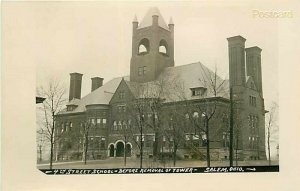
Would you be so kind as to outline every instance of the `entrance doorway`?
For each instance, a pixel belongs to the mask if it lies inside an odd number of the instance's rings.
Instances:
[[[118,142],[116,145],[116,157],[123,157],[124,155],[124,143],[122,142]]]

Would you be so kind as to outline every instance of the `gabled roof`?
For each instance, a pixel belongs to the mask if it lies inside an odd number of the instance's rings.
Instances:
[[[200,62],[192,63],[193,64],[184,65],[176,67],[168,67],[161,73],[160,77],[164,76],[168,76],[169,80],[170,79],[174,81],[169,84],[176,87],[168,93],[170,98],[166,101],[180,101],[180,99],[190,100],[193,99],[197,99],[207,97],[205,98],[214,97],[220,97],[229,98],[229,81],[221,78],[211,70],[204,65]],[[190,88],[197,88],[202,87],[207,88],[206,96],[202,97],[196,96],[192,96]],[[216,96],[214,91],[214,87],[216,90]],[[182,92],[178,92],[178,88],[180,91]],[[216,82],[213,81],[216,79]]]
[[[215,77],[215,73],[209,69],[199,62],[195,63],[181,66],[164,68],[166,69],[160,74],[157,80],[145,83],[139,83],[135,82],[125,81],[133,94],[137,98],[160,98],[165,100],[165,102],[171,102],[189,100],[205,98],[214,97],[220,97],[229,98],[229,81],[221,79],[219,76],[216,76],[216,84],[214,81]],[[191,90],[194,88],[201,88],[206,90],[205,95],[201,97],[199,96],[193,96]],[[214,87],[216,87],[216,96],[214,91]]]
[[[103,104],[108,105],[113,95],[122,79],[122,77],[117,77],[119,78],[115,78],[109,81],[102,86],[98,88],[92,92],[85,96],[79,100],[72,100],[66,105],[71,105],[75,102],[78,107],[72,111],[65,111],[59,113],[61,114],[81,112],[87,111],[86,110],[86,105],[101,104]],[[128,80],[130,78],[127,76],[123,78]]]
[[[82,112],[86,111],[86,105],[103,104],[108,105],[123,78],[130,90],[136,98],[162,98],[166,103],[171,102],[197,99],[215,97],[211,83],[215,76],[214,72],[209,69],[201,63],[197,62],[191,64],[174,67],[165,68],[163,72],[159,76],[157,80],[145,83],[141,83],[129,81],[129,76],[115,78],[109,81],[105,84],[79,100],[72,100],[67,105],[75,104],[79,106],[72,111],[67,111],[65,110],[59,114],[62,114]],[[216,76],[217,97],[229,98],[229,81],[221,79],[219,76]],[[198,88],[200,87],[206,89],[206,93],[203,97],[197,96],[193,96],[191,92],[191,88]]]
[[[246,76],[246,86],[251,89],[257,90],[257,88],[255,84],[254,80],[252,76]]]
[[[169,28],[161,14],[158,8],[156,7],[151,7],[146,14],[142,20],[141,23],[139,23],[138,29],[144,28],[148,27],[152,25],[152,17],[153,15],[157,15],[158,17],[158,25],[163,28],[169,31]]]

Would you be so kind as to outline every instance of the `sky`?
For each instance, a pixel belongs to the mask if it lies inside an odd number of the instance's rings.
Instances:
[[[171,16],[175,25],[175,66],[183,65],[199,61],[213,70],[216,66],[220,76],[224,78],[228,78],[229,69],[228,64],[228,46],[226,38],[233,36],[240,35],[247,39],[245,47],[258,46],[262,49],[262,67],[263,89],[266,109],[270,108],[271,102],[278,102],[278,23],[278,19],[270,19],[254,18],[253,10],[264,10],[265,5],[257,3],[232,3],[222,4],[214,2],[171,2],[158,2],[144,3],[132,2],[128,3],[90,2],[33,2],[24,4],[19,3],[5,9],[3,24],[9,32],[5,33],[5,39],[12,44],[12,48],[27,56],[27,60],[22,60],[36,66],[36,87],[40,86],[46,83],[49,79],[55,77],[63,82],[69,88],[69,73],[78,72],[83,74],[82,91],[82,97],[91,92],[91,78],[98,76],[104,78],[104,83],[116,77],[128,75],[130,66],[131,50],[132,22],[135,14],[140,22],[149,8],[153,6],[158,7],[167,25]],[[269,8],[273,6],[268,4]]]
[[[10,23],[14,29],[13,33],[25,30],[29,38],[18,37],[29,46],[26,50],[34,54],[34,62],[36,66],[37,87],[53,76],[64,81],[67,87],[69,86],[69,73],[78,72],[83,74],[82,97],[90,92],[91,86],[91,78],[97,76],[104,78],[104,83],[113,78],[129,74],[131,50],[132,21],[135,14],[140,22],[150,6],[157,6],[167,24],[172,16],[175,26],[175,65],[178,66],[200,61],[213,70],[216,65],[220,76],[228,79],[228,51],[226,38],[237,35],[241,35],[247,39],[245,47],[258,46],[262,49],[262,60],[263,90],[267,108],[271,102],[278,100],[277,86],[278,82],[278,52],[277,47],[278,39],[277,20],[253,18],[251,6],[240,4],[233,6],[219,6],[215,4],[199,3],[184,4],[178,3],[148,3],[111,3],[61,3],[40,3],[32,6],[20,7],[21,15],[15,23]]]

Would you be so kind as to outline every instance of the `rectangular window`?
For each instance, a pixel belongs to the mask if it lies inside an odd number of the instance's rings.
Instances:
[[[61,125],[61,133],[64,132],[64,127],[65,127],[63,122]]]
[[[256,107],[256,97],[252,96],[249,96],[249,105]]]
[[[114,130],[117,130],[117,122],[115,121],[114,120],[113,125]]]
[[[97,118],[97,124],[100,124],[101,123],[101,119],[99,118]]]
[[[119,130],[122,130],[122,125],[120,120],[118,123],[118,126]]]
[[[138,75],[141,76],[143,75],[143,69],[144,68],[140,67],[138,69]]]
[[[125,92],[123,91],[122,90],[119,94],[119,98],[122,99],[124,99],[125,95]]]
[[[95,125],[93,124],[95,124],[95,119],[93,118],[91,118],[91,124]]]
[[[106,124],[106,119],[104,119],[106,118],[102,119],[102,123],[105,124]]]
[[[69,123],[67,122],[66,124],[65,131],[68,131],[69,129]]]
[[[145,75],[147,71],[147,67],[145,66],[141,67],[139,67],[138,70],[138,75],[140,76]]]
[[[118,107],[118,111],[119,113],[126,112],[126,106],[125,105],[121,105],[119,106]]]

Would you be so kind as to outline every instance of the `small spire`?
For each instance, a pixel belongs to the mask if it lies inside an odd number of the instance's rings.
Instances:
[[[138,22],[137,17],[135,14],[134,17],[133,22]]]
[[[169,24],[170,25],[174,25],[172,17],[170,17]]]
[[[160,15],[158,7],[151,7],[150,10],[152,16],[155,16],[153,15],[158,16]]]

